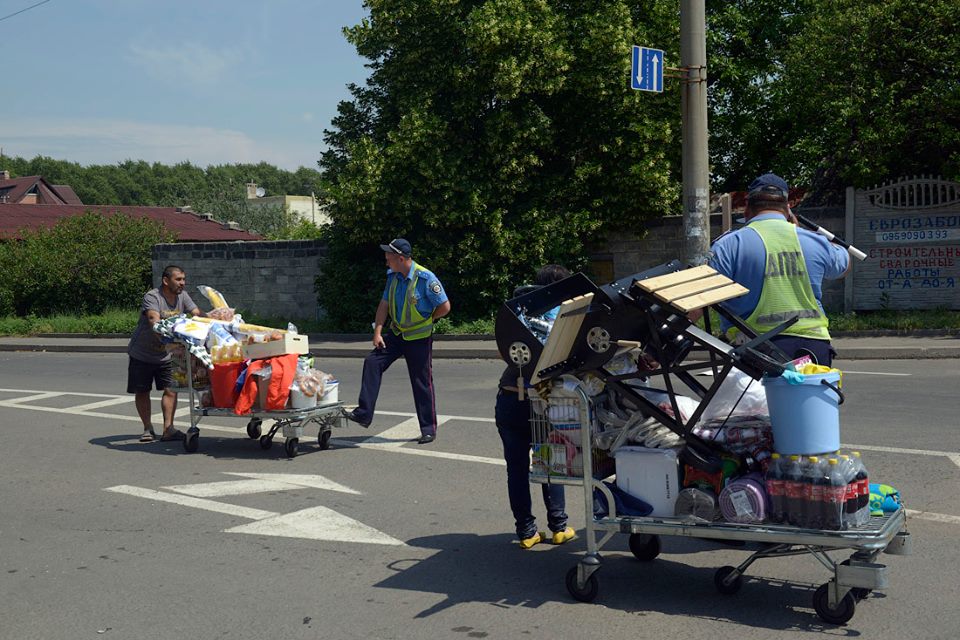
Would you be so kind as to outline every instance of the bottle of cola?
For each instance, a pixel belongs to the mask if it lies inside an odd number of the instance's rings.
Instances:
[[[786,500],[785,459],[778,453],[773,453],[765,477],[765,483],[770,505],[770,520],[775,523],[784,523],[786,519]]]
[[[815,529],[823,529],[823,495],[826,482],[826,475],[818,456],[809,456],[803,471],[804,490],[803,511],[803,527]]]
[[[786,523],[802,527],[804,496],[803,469],[798,455],[790,455],[784,470],[785,490]]]
[[[847,483],[838,458],[829,458],[827,467],[827,484],[824,491],[824,529],[833,530],[843,530],[843,515],[846,497]]]

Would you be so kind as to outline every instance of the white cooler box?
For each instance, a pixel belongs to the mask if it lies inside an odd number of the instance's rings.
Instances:
[[[679,489],[679,479],[677,455],[673,449],[657,449],[634,446],[622,446],[614,453],[616,464],[616,484],[618,488],[648,503],[653,507],[652,516],[674,516],[675,503]]]

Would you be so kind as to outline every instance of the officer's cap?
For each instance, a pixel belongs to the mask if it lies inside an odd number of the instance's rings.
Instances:
[[[412,246],[406,239],[400,238],[391,240],[388,244],[381,244],[380,247],[385,253],[393,253],[407,257],[412,256]]]

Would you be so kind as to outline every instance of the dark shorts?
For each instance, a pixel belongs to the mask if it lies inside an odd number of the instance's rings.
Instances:
[[[173,385],[172,370],[172,362],[168,361],[163,363],[149,363],[130,357],[128,367],[128,376],[127,393],[135,393],[150,392],[152,384],[155,384],[157,390],[163,390]]]

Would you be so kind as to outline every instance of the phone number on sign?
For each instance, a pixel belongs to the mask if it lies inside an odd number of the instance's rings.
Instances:
[[[920,241],[934,241],[951,240],[960,238],[960,230],[956,229],[937,229],[933,230],[918,230],[898,231],[876,232],[876,242],[897,242]]]

